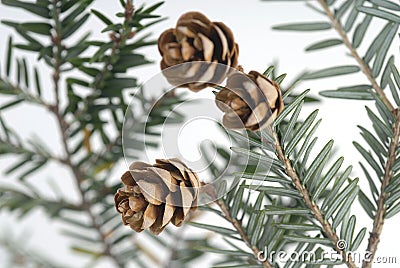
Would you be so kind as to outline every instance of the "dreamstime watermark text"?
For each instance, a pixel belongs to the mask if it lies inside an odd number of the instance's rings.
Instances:
[[[389,256],[376,256],[372,261],[372,253],[369,251],[360,252],[356,251],[346,251],[345,256],[333,250],[317,253],[313,251],[303,251],[299,252],[295,251],[272,251],[268,252],[267,248],[264,248],[264,251],[260,251],[257,255],[257,259],[262,262],[269,261],[273,263],[302,262],[300,263],[325,263],[329,262],[334,263],[340,263],[345,262],[351,259],[354,263],[371,262],[381,264],[395,264],[400,263],[399,257]],[[337,248],[344,251],[347,247],[347,242],[343,240],[339,240],[337,243]]]

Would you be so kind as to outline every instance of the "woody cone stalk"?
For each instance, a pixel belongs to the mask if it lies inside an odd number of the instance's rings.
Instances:
[[[171,159],[157,159],[155,164],[151,165],[143,162],[135,162],[130,166],[130,170],[124,173],[121,179],[125,187],[118,190],[114,198],[117,211],[122,214],[122,220],[125,225],[129,225],[132,229],[138,232],[149,229],[151,233],[157,235],[162,232],[169,222],[176,226],[181,226],[191,210],[196,209],[200,183],[198,176],[182,162],[178,159],[175,158]]]
[[[189,12],[182,15],[177,22],[176,27],[163,32],[158,40],[158,46],[160,54],[162,55],[161,70],[174,66],[178,68],[171,68],[163,73],[171,84],[177,86],[186,87],[196,92],[209,86],[213,86],[222,82],[226,77],[232,67],[236,68],[238,64],[238,46],[235,42],[233,34],[229,28],[222,22],[212,22],[204,15],[198,12]],[[176,66],[182,63],[188,63],[183,66]]]
[[[272,123],[272,122],[284,108],[284,106],[279,85],[265,76],[255,71],[250,71],[248,75],[238,72],[233,74],[228,77],[226,87],[219,91],[216,97],[216,105],[225,113],[223,117],[223,125],[228,128],[233,129],[238,129],[245,128],[252,131],[263,129]]]

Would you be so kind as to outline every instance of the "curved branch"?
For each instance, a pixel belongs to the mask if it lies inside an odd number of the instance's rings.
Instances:
[[[325,0],[319,0],[318,1],[324,10],[325,14],[327,15],[331,22],[333,27],[338,33],[342,40],[345,45],[349,50],[354,59],[356,60],[362,71],[365,75],[371,84],[376,93],[380,96],[385,104],[391,111],[396,110],[392,104],[385,94],[382,88],[378,84],[374,77],[372,76],[371,71],[369,67],[363,60],[360,56],[357,51],[353,46],[348,37],[346,33],[339,22],[329,8]]]
[[[299,177],[293,167],[290,160],[285,156],[282,148],[281,143],[276,133],[274,131],[274,135],[276,147],[276,152],[279,159],[283,163],[284,163],[287,175],[291,178],[294,185],[299,192],[301,194],[306,205],[312,212],[314,217],[321,225],[326,235],[332,242],[336,251],[341,254],[343,260],[345,260],[347,267],[352,268],[357,268],[353,260],[351,255],[347,255],[346,251],[338,246],[339,238],[335,231],[333,229],[331,225],[324,216],[318,205],[313,202],[311,198],[310,194],[307,189],[303,186]]]
[[[239,234],[242,239],[246,244],[253,252],[255,256],[259,256],[260,251],[256,245],[252,245],[252,244],[250,240],[247,236],[242,226],[241,222],[231,217],[228,207],[222,199],[218,199],[216,202],[217,204],[221,209],[224,214],[225,219],[229,221],[235,228]],[[265,260],[266,261],[262,261],[262,263],[263,267],[267,268],[271,268],[273,267],[269,261]]]
[[[368,261],[364,260],[362,267],[365,268],[371,268],[380,240],[380,236],[383,229],[384,221],[385,220],[386,206],[385,206],[387,195],[386,188],[389,184],[393,176],[392,167],[396,159],[397,149],[399,144],[400,134],[400,110],[396,108],[395,113],[395,122],[393,130],[394,134],[389,147],[389,152],[387,160],[385,166],[385,172],[383,180],[381,186],[381,190],[380,195],[378,199],[377,213],[375,215],[373,225],[373,229],[370,235],[367,250],[371,255]]]
[[[400,113],[399,109],[395,109],[393,105],[389,100],[382,89],[378,84],[372,75],[369,66],[363,61],[350,41],[346,33],[338,21],[330,10],[326,2],[322,0],[318,0],[327,15],[331,21],[332,25],[342,39],[344,44],[350,51],[352,55],[371,84],[375,91],[381,98],[387,107],[391,110],[395,117],[395,121],[393,130],[394,134],[393,138],[389,147],[388,157],[385,166],[385,171],[381,186],[381,191],[377,203],[377,212],[375,215],[373,225],[373,229],[370,234],[367,251],[371,253],[371,257],[368,261],[364,260],[362,266],[364,268],[370,268],[376,253],[380,239],[380,236],[383,228],[386,210],[385,204],[387,196],[386,188],[393,176],[392,166],[396,159],[396,152],[399,144],[400,132]]]

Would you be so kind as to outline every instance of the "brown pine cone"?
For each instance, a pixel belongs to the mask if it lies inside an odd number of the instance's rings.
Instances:
[[[189,12],[182,15],[179,19],[175,28],[164,31],[158,39],[158,48],[162,57],[161,66],[162,70],[175,65],[183,63],[188,63],[188,64],[163,72],[167,79],[172,85],[186,87],[196,92],[209,86],[221,83],[225,78],[231,67],[236,68],[238,64],[238,46],[234,40],[233,34],[229,28],[221,22],[212,22],[205,16],[198,12]],[[217,63],[224,64],[219,66]],[[201,60],[202,63],[196,62]]]
[[[129,225],[137,233],[149,228],[153,234],[158,235],[166,226],[170,222],[176,226],[182,225],[190,210],[196,209],[200,183],[198,176],[182,162],[178,159],[174,158],[172,159],[157,159],[156,164],[152,165],[141,162],[135,162],[130,166],[130,170],[123,174],[121,179],[125,188],[120,188],[115,195],[114,199],[117,211],[122,214],[122,220],[125,225]]]
[[[223,125],[228,128],[235,129],[245,128],[254,131],[264,128],[270,124],[284,108],[281,92],[278,84],[259,73],[255,71],[250,71],[248,75],[237,72],[228,77],[226,87],[219,91],[216,97],[216,105],[225,113],[223,117]]]

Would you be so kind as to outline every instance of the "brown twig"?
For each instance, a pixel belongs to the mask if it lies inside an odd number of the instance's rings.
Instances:
[[[397,149],[399,144],[400,132],[400,110],[396,108],[395,113],[395,121],[393,129],[394,135],[389,147],[389,154],[385,166],[385,172],[383,180],[381,186],[381,190],[380,195],[378,199],[377,205],[377,211],[375,215],[373,225],[373,229],[370,235],[367,250],[371,255],[368,261],[364,260],[362,267],[365,268],[371,268],[378,246],[384,223],[386,210],[386,204],[385,206],[387,195],[386,188],[389,184],[393,176],[392,167],[396,159]]]
[[[274,131],[274,135],[276,146],[276,152],[279,159],[282,163],[284,163],[287,175],[290,177],[294,185],[298,191],[302,196],[305,204],[312,212],[314,217],[321,225],[323,229],[326,236],[331,240],[334,245],[335,250],[340,253],[347,266],[352,268],[356,268],[351,256],[347,256],[346,252],[338,245],[339,237],[333,229],[331,225],[324,216],[318,205],[313,202],[311,198],[310,194],[307,189],[303,186],[301,181],[296,172],[292,166],[291,161],[286,157],[280,144],[281,144],[279,139],[276,133]]]
[[[371,84],[376,93],[377,93],[385,104],[392,112],[395,118],[394,126],[393,130],[394,134],[393,138],[389,147],[388,157],[385,166],[385,171],[381,187],[381,191],[377,203],[377,211],[374,218],[373,229],[370,235],[367,250],[371,255],[368,261],[364,259],[362,266],[364,268],[369,268],[372,266],[372,262],[376,253],[384,223],[384,219],[386,211],[385,203],[387,197],[387,193],[385,190],[393,175],[391,168],[396,158],[396,153],[399,142],[400,134],[400,113],[398,109],[395,109],[393,105],[387,97],[382,89],[372,75],[369,66],[364,62],[350,42],[348,37],[339,22],[334,16],[325,1],[321,0],[318,0],[331,22],[333,27],[339,34],[346,47],[350,50],[351,54],[357,62]]]
[[[230,213],[229,209],[223,199],[220,199],[214,198],[217,199],[216,203],[220,208],[223,213],[226,220],[230,222],[237,231],[241,238],[245,243],[253,252],[254,256],[257,257],[259,256],[261,251],[259,249],[256,245],[252,245],[252,244],[249,238],[246,234],[244,230],[241,222],[231,216]],[[271,263],[267,260],[263,261],[259,260],[265,268],[271,268],[273,267]],[[211,197],[216,197],[215,189],[211,189],[212,192],[208,193]]]
[[[318,1],[324,10],[326,14],[330,20],[333,27],[339,34],[344,44],[349,50],[354,59],[356,60],[362,71],[365,75],[371,84],[376,93],[380,96],[385,105],[392,111],[396,110],[392,104],[385,94],[382,88],[378,84],[374,77],[372,76],[371,71],[369,67],[363,60],[360,56],[357,51],[353,46],[348,37],[346,33],[339,22],[329,8],[325,0],[318,0]]]

